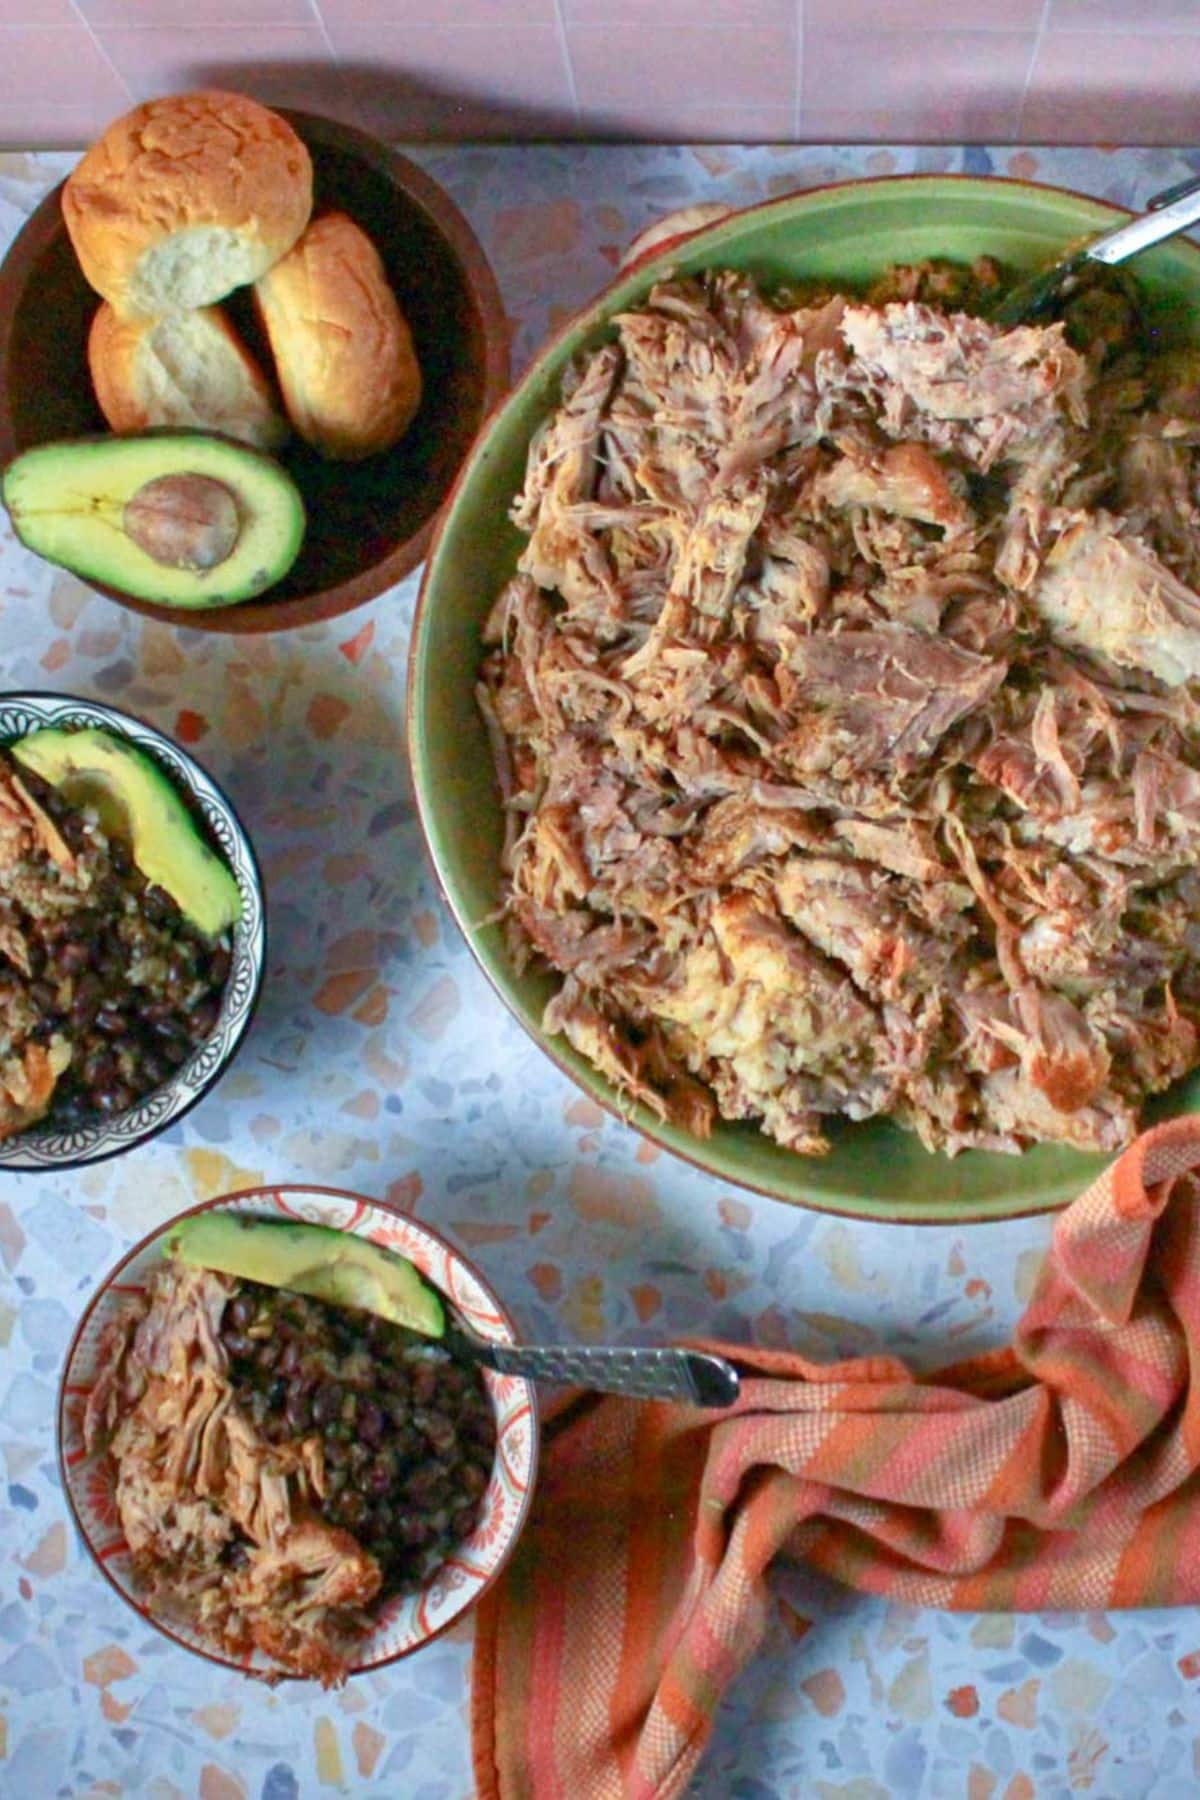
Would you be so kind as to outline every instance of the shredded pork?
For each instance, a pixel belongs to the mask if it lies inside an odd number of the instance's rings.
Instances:
[[[234,1402],[227,1355],[218,1335],[224,1306],[237,1284],[221,1275],[164,1262],[139,1298],[129,1300],[105,1330],[97,1358],[100,1372],[87,1404],[83,1434],[89,1450],[106,1448],[115,1467],[117,1507],[140,1589],[154,1611],[185,1622],[227,1654],[241,1659],[261,1651],[283,1670],[333,1685],[345,1677],[356,1639],[369,1627],[364,1611],[381,1588],[380,1564],[348,1533],[317,1515],[325,1480],[321,1440],[313,1435],[288,1443],[268,1443]]]
[[[667,282],[565,381],[562,403],[536,436],[512,517],[528,536],[515,576],[493,605],[479,692],[507,812],[503,902],[518,959],[536,955],[564,977],[545,1019],[624,1092],[703,1135],[719,1116],[756,1121],[781,1144],[811,1155],[827,1150],[829,1120],[889,1114],[934,1150],[1017,1150],[1043,1140],[1114,1152],[1136,1133],[1140,1105],[1200,1061],[1200,743],[1195,682],[1200,673],[1200,377],[1190,353],[1149,354],[1125,289],[1085,291],[1068,323],[1003,332],[929,298],[971,294],[972,275],[908,269],[861,302],[839,295],[767,298],[742,274]]]

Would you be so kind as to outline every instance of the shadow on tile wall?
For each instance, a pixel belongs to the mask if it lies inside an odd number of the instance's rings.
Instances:
[[[189,64],[181,73],[180,87],[224,87],[246,92],[266,103],[316,111],[358,125],[386,139],[557,138],[578,135],[579,127],[574,111],[496,99],[476,93],[464,93],[417,76],[364,63],[343,63],[334,68],[322,63],[236,63],[214,61]]]

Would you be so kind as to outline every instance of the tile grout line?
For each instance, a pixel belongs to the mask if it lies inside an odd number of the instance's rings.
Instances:
[[[108,53],[106,48],[76,0],[70,0],[71,10],[82,25],[86,34],[121,87],[132,106],[136,103],[131,87]]]
[[[794,90],[792,112],[793,140],[799,142],[803,109],[802,97],[803,91],[804,41],[805,27],[805,0],[795,0],[794,27],[795,32],[794,65],[793,70]]]
[[[309,10],[320,32],[327,51],[332,61],[340,68],[340,59],[331,39],[323,13],[317,0],[307,0]]]
[[[1047,32],[1051,10],[1052,0],[1043,0],[1041,12],[1035,32],[1028,65],[1018,104],[1016,122],[1016,136],[1018,142],[1024,142],[1024,122],[1029,92],[1041,47]]]
[[[357,100],[348,83],[342,62],[331,37],[318,0],[307,0],[310,13],[319,31],[332,67],[338,76],[342,99],[349,107],[353,117],[361,128],[367,122]]]
[[[582,111],[579,99],[577,82],[563,8],[563,0],[553,0],[556,32],[567,80],[569,99],[577,127],[582,127]]]

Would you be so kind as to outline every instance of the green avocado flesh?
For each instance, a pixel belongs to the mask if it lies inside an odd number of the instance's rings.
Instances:
[[[444,1336],[445,1318],[442,1301],[408,1260],[351,1233],[314,1225],[274,1221],[229,1212],[207,1211],[184,1219],[172,1234],[167,1247],[180,1261],[276,1288],[285,1288],[332,1304],[361,1309],[434,1339]]]
[[[236,925],[242,914],[241,894],[233,874],[203,840],[170,780],[146,754],[100,728],[73,731],[46,729],[31,734],[9,746],[12,757],[56,789],[71,805],[94,807],[106,832],[127,842],[136,865],[146,879],[168,893],[195,928],[211,938]]]
[[[17,535],[28,548],[84,578],[145,601],[182,608],[225,606],[257,596],[283,578],[299,555],[306,525],[301,494],[285,471],[269,457],[218,436],[201,433],[152,431],[144,434],[49,443],[22,453],[6,469],[1,492]],[[146,537],[146,488],[156,482],[157,524],[162,527],[163,484],[186,478],[210,496],[222,488],[227,533],[192,522],[172,517],[166,561],[161,537]],[[142,546],[153,540],[157,555]]]

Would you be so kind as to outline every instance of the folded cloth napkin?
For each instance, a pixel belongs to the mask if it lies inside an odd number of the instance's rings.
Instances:
[[[1200,1601],[1200,1204],[1200,1121],[1180,1119],[1146,1133],[1060,1217],[1035,1294],[1010,1346],[919,1378],[888,1356],[820,1366],[790,1355],[723,1347],[745,1371],[739,1404],[725,1413],[575,1396],[548,1423],[540,1489],[516,1556],[478,1612],[473,1707],[475,1773],[481,1800],[658,1800],[681,1793],[702,1754],[720,1697],[762,1638],[769,1610],[765,1574],[776,1557],[799,1558],[852,1587],[915,1604],[961,1610],[1044,1610],[1184,1604]]]

